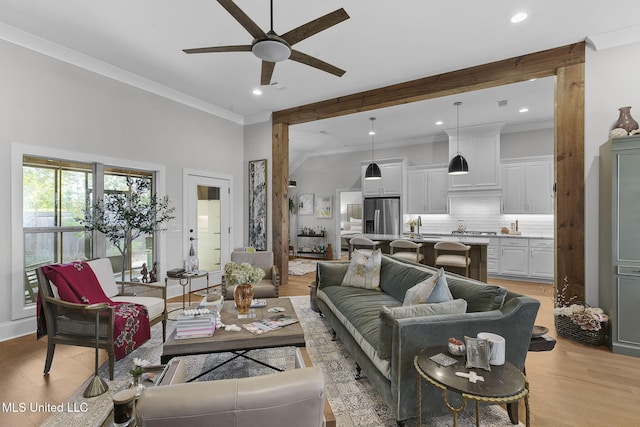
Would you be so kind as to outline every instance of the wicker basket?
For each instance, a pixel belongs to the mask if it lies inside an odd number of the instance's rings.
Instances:
[[[564,337],[589,346],[599,346],[604,343],[606,335],[606,323],[601,323],[601,329],[597,331],[584,330],[578,325],[573,322],[569,316],[555,315],[554,318],[555,325],[558,336]]]

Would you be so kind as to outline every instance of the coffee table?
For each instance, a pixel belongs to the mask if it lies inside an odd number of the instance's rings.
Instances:
[[[451,356],[448,352],[447,346],[438,346],[424,349],[414,357],[414,365],[418,373],[418,405],[419,425],[422,425],[422,378],[442,390],[443,401],[453,414],[453,426],[457,427],[457,414],[465,409],[467,399],[475,401],[476,419],[476,426],[479,426],[479,402],[487,402],[495,404],[507,404],[514,407],[520,399],[524,398],[526,413],[526,426],[530,426],[530,414],[528,398],[529,392],[527,379],[520,370],[508,362],[499,366],[491,365],[491,371],[486,371],[482,369],[470,369],[465,367],[465,356],[455,357]],[[458,362],[447,367],[443,367],[429,358],[439,353],[442,353],[454,358]],[[472,370],[485,379],[474,384],[466,378],[455,375],[456,371],[467,373]],[[457,408],[451,405],[447,398],[448,390],[462,395],[462,405]],[[510,419],[512,413],[510,409]],[[515,422],[517,423],[517,414]]]
[[[243,328],[239,331],[227,331],[223,328],[216,330],[212,337],[175,340],[175,332],[164,342],[161,358],[161,363],[165,364],[173,357],[189,355],[229,352],[235,355],[230,359],[210,369],[215,369],[239,357],[245,358],[277,370],[279,369],[252,358],[246,354],[253,349],[284,347],[292,346],[299,347],[305,347],[305,339],[303,330],[299,322],[259,335],[255,335]],[[227,325],[232,324],[239,326],[259,320],[277,314],[268,312],[268,308],[279,307],[286,309],[283,313],[296,318],[296,314],[289,298],[268,298],[266,307],[254,308],[256,316],[252,318],[238,319],[234,302],[229,300],[224,301],[221,316],[222,323]]]

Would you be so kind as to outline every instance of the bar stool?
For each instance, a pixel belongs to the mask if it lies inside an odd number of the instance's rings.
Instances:
[[[381,241],[374,241],[367,238],[361,237],[355,237],[349,240],[349,259],[351,259],[352,253],[354,249],[358,249],[359,252],[368,257],[372,254],[375,249],[380,245]]]
[[[409,240],[398,239],[391,242],[390,245],[390,252],[393,257],[415,262],[420,263],[424,263],[424,256],[422,252],[423,244],[414,242]]]
[[[465,276],[469,278],[469,268],[471,261],[469,254],[470,246],[457,242],[440,241],[434,245],[435,255],[435,267],[449,267],[465,269]],[[463,255],[451,254],[450,252],[460,252],[465,254]],[[441,254],[440,251],[445,251],[448,253]]]

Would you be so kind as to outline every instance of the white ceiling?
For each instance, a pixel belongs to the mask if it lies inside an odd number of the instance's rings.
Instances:
[[[272,80],[276,85],[263,87],[264,94],[258,97],[252,94],[260,79],[260,61],[249,52],[187,55],[181,49],[208,46],[250,44],[252,37],[214,0],[169,1],[165,0],[27,0],[0,0],[0,37],[55,56],[66,56],[67,60],[174,98],[241,123],[254,123],[268,119],[270,112],[551,48],[605,35],[620,34],[616,30],[637,28],[640,4],[637,0],[521,0],[493,0],[489,2],[461,0],[434,1],[414,0],[391,1],[373,0],[274,0],[274,30],[281,34],[341,7],[345,9],[351,18],[296,44],[296,49],[346,70],[346,74],[340,78],[290,60],[277,64]],[[469,94],[400,107],[392,112],[378,112],[298,126],[291,133],[291,150],[314,150],[331,142],[336,147],[370,142],[368,117],[374,114],[380,142],[421,138],[434,135],[433,121],[441,118],[450,127],[455,116],[454,100],[462,100],[461,123],[523,120],[548,123],[553,102],[546,92],[554,83],[541,81],[490,90],[483,97]],[[235,0],[237,5],[265,31],[269,29],[269,0]],[[495,101],[511,99],[510,108],[529,107],[529,115],[503,115],[505,110],[495,108]],[[511,24],[508,19],[518,11],[526,11],[530,18],[519,24]],[[70,60],[69,52],[82,54]]]

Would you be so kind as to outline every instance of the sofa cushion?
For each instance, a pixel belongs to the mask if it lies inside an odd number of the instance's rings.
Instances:
[[[382,291],[392,296],[399,301],[403,301],[407,290],[422,281],[434,275],[435,271],[426,267],[421,267],[411,264],[414,268],[407,268],[408,262],[395,259],[386,256],[382,258],[380,281],[380,287]]]
[[[462,314],[466,313],[467,303],[463,298],[454,300],[437,303],[410,305],[412,306],[395,307],[391,308],[384,306],[380,309],[379,316],[379,320],[378,358],[385,359],[391,357],[392,340],[393,332],[393,324],[395,319],[452,314]]]
[[[346,286],[377,290],[379,291],[381,260],[382,257],[380,249],[376,249],[368,258],[357,250],[353,252],[351,261],[347,271],[342,281],[342,286]]]
[[[115,302],[125,302],[138,304],[143,305],[147,308],[149,319],[153,320],[160,316],[164,313],[164,301],[162,298],[154,297],[132,296],[117,296],[110,299]]]
[[[487,285],[471,282],[463,278],[458,278],[450,275],[447,281],[453,298],[461,298],[467,301],[467,313],[496,310],[501,308],[506,296],[507,290],[501,286]]]
[[[109,258],[101,258],[92,260],[86,262],[91,268],[99,282],[106,296],[111,298],[119,294],[119,291],[115,279],[111,262]]]
[[[447,284],[444,268],[441,268],[438,272],[431,277],[419,283],[412,287],[406,292],[403,303],[403,306],[428,303],[436,303],[453,300],[453,298]]]
[[[349,267],[350,263],[345,261],[322,261],[317,263],[316,276],[317,286],[320,288],[333,285],[340,285]]]

